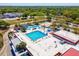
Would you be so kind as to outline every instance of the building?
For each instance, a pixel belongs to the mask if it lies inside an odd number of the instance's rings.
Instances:
[[[64,56],[79,56],[79,51],[75,49],[71,48],[69,49],[63,54],[61,55]]]
[[[76,45],[79,41],[79,35],[69,32],[64,30],[62,30],[58,31],[53,33],[51,33],[57,37],[61,38],[63,40],[68,43],[70,43]]]
[[[59,52],[54,56],[79,56],[79,51],[73,48],[71,48],[69,49],[62,54],[63,53]]]
[[[22,52],[17,51],[16,46],[17,44],[21,43],[21,40],[17,37],[12,37],[11,41],[10,39],[10,43],[11,51],[13,56],[32,56],[32,55],[27,48],[26,51]]]
[[[21,13],[5,13],[3,14],[4,18],[14,18],[19,17],[23,14]]]

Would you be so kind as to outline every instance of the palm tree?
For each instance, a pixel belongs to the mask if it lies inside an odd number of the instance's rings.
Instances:
[[[56,22],[53,22],[51,26],[50,26],[53,30],[54,31],[55,31],[57,26]]]
[[[26,32],[26,28],[22,27],[19,29],[23,32]]]
[[[8,34],[9,40],[11,40],[13,35],[13,32],[9,32]]]
[[[27,44],[26,43],[22,41],[22,42],[17,45],[16,46],[17,51],[22,52],[26,50],[26,46]]]

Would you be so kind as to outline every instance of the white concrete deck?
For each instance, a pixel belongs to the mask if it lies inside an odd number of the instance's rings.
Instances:
[[[65,52],[70,48],[72,47],[73,48],[78,50],[79,52],[79,44],[75,45],[77,46],[70,45],[65,43],[66,44],[60,44],[60,40],[54,37],[50,34],[48,34],[48,35],[33,42],[28,36],[25,36],[25,33],[19,32],[20,33],[15,33],[18,38],[22,41],[26,42],[27,44],[27,46],[26,46],[31,53],[35,56],[53,56],[59,52],[63,54]],[[60,35],[64,37],[65,38],[69,39],[74,42],[77,42],[75,41],[79,40],[79,35],[76,35],[72,33],[66,31],[60,30],[62,31],[55,32],[55,33]],[[47,32],[47,28],[39,28],[41,29],[31,30],[33,29],[29,30],[26,30],[26,33],[30,33],[30,32],[38,30],[44,33]]]
[[[29,37],[25,36],[25,34],[23,33],[16,33],[16,34],[19,38],[21,40],[27,43],[27,46],[26,46],[31,53],[35,56],[53,56],[59,52],[63,53],[68,50],[71,46],[68,46],[64,44],[65,45],[61,45],[60,43],[60,40],[54,37],[50,34],[47,34],[49,35],[39,39],[38,40],[33,42]],[[42,32],[45,32],[41,29],[38,29]],[[27,31],[28,33],[32,31]]]

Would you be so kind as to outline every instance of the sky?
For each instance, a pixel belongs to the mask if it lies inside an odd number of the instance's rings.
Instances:
[[[79,3],[0,3],[0,6],[79,6]]]

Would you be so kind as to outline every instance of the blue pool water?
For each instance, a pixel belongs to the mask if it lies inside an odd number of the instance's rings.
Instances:
[[[28,36],[31,40],[35,41],[47,35],[45,34],[40,31],[36,31],[32,32],[25,35]]]
[[[20,25],[28,30],[32,29],[33,28],[40,28],[42,26],[36,25],[30,26],[26,24],[22,24],[24,25]]]
[[[30,30],[32,28],[40,28],[40,26],[36,25],[32,25],[34,26],[28,26],[27,29]]]

